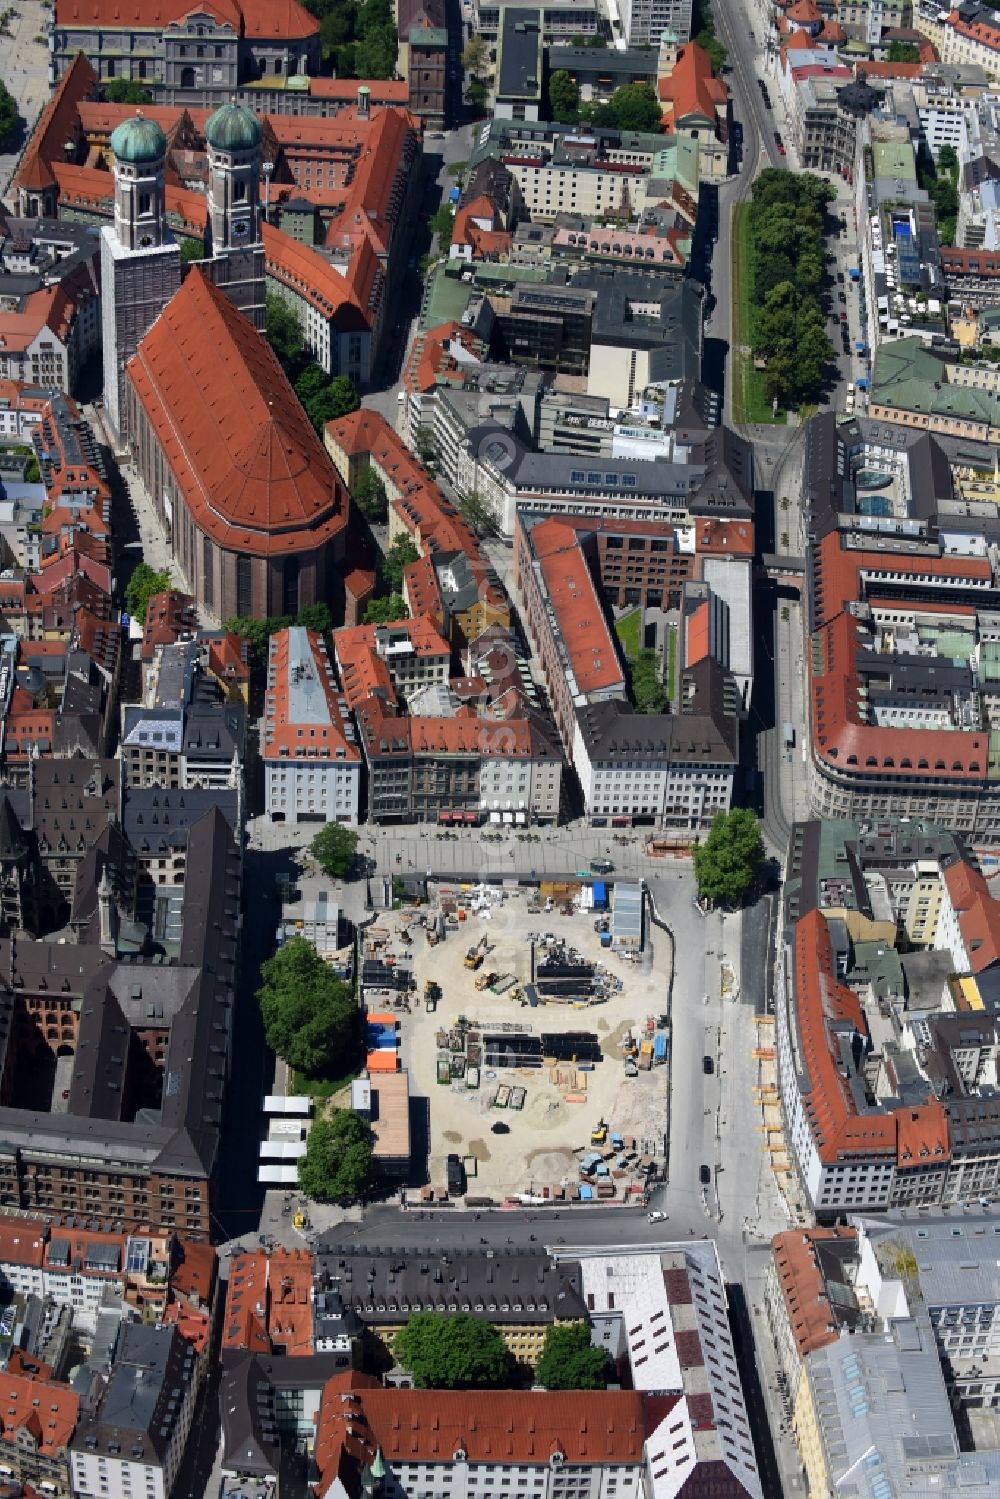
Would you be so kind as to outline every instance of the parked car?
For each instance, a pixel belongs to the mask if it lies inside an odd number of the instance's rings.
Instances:
[[[590,860],[590,871],[596,874],[609,874],[613,872],[615,867],[613,862],[610,859],[599,858]]]
[[[711,1182],[711,1172],[710,1167],[706,1164],[702,1164],[699,1169],[699,1178],[702,1185],[707,1187]]]
[[[660,1210],[653,1210],[648,1213],[647,1220],[650,1224],[666,1221],[667,1217],[666,1213]]]
[[[714,1072],[714,1063],[713,1058],[707,1054],[703,1058],[703,1070],[704,1074],[709,1075]]]

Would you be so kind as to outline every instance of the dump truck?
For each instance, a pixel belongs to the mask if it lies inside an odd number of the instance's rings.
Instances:
[[[440,987],[435,981],[427,979],[424,984],[424,993],[425,1009],[427,1013],[432,1013],[436,1010],[437,1004],[441,997],[442,992]]]
[[[474,982],[474,986],[477,991],[482,991],[489,987],[497,979],[498,975],[494,972],[488,971],[479,974]]]
[[[602,1145],[606,1142],[608,1133],[608,1128],[603,1119],[591,1131],[590,1142],[592,1146]]]
[[[466,953],[463,962],[465,968],[472,970],[478,970],[481,966],[483,962],[483,955],[477,947],[471,947]]]

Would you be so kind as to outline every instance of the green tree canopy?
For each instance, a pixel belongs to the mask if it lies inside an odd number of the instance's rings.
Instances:
[[[333,628],[333,617],[329,607],[323,600],[300,606],[295,622],[298,625],[325,635]]]
[[[569,124],[575,123],[579,118],[580,95],[578,86],[567,70],[559,69],[551,74],[549,81],[549,111],[552,119],[557,122]]]
[[[420,553],[409,535],[404,533],[397,537],[390,546],[381,564],[381,573],[384,584],[390,592],[401,593],[404,569],[411,563],[419,559]]]
[[[370,520],[383,520],[387,510],[387,497],[385,487],[375,470],[369,466],[359,476],[352,490],[352,498],[362,513]]]
[[[313,1200],[344,1203],[356,1200],[362,1193],[370,1175],[372,1156],[371,1132],[367,1123],[359,1114],[349,1109],[333,1109],[328,1117],[315,1119],[308,1133],[305,1154],[298,1162],[299,1183],[306,1195]]]
[[[186,264],[203,259],[205,255],[204,246],[202,242],[190,237],[184,237],[180,243],[180,257],[182,262]]]
[[[462,66],[466,73],[476,78],[481,78],[488,71],[489,61],[489,50],[485,40],[480,34],[472,34],[461,56]]]
[[[568,1323],[551,1323],[546,1331],[541,1352],[535,1368],[535,1381],[550,1390],[590,1390],[606,1388],[609,1358],[605,1350],[591,1345],[590,1330],[585,1321]]]
[[[645,714],[665,713],[669,706],[669,698],[661,679],[661,655],[656,649],[642,647],[631,662],[631,688],[633,700],[637,712]]]
[[[339,823],[328,823],[314,837],[310,846],[310,851],[325,874],[333,878],[343,878],[350,870],[358,845],[358,832]]]
[[[0,149],[6,148],[8,142],[15,133],[21,117],[16,99],[9,91],[4,83],[0,80]]]
[[[268,617],[260,618],[246,616],[229,618],[224,623],[225,630],[248,640],[255,663],[259,665],[266,663],[270,636],[278,631],[287,627],[293,622],[289,616]]]
[[[407,1323],[396,1335],[393,1344],[394,1355],[410,1374],[417,1388],[502,1388],[509,1375],[511,1357],[503,1338],[494,1326],[484,1319],[465,1313],[443,1313],[423,1311],[411,1314]]]
[[[342,1072],[355,1056],[358,1039],[358,1010],[349,986],[337,977],[309,941],[295,936],[261,965],[262,984],[257,993],[268,1046],[306,1077],[323,1078]]]
[[[709,0],[693,0],[691,24],[691,33],[696,43],[708,53],[714,72],[719,72],[725,65],[727,58],[727,51],[716,35],[714,19],[710,7]]]
[[[713,904],[735,905],[741,902],[753,884],[765,855],[758,818],[747,808],[736,808],[728,813],[717,812],[705,841],[694,848],[694,866],[700,897]]]
[[[171,588],[171,577],[168,570],[154,570],[148,563],[140,562],[134,570],[126,587],[125,596],[126,607],[130,615],[140,623],[144,623],[149,599],[155,594]]]
[[[432,234],[437,238],[439,249],[442,254],[447,250],[451,243],[454,227],[454,217],[449,204],[445,200],[428,220],[428,226]]]
[[[111,102],[133,104],[139,105],[152,103],[153,97],[151,92],[141,81],[126,79],[112,79],[105,84],[105,91],[108,98]]]
[[[482,536],[497,537],[501,532],[494,508],[475,491],[460,499],[457,506],[459,512],[472,528]]]
[[[914,64],[920,62],[920,54],[919,47],[913,43],[896,40],[890,43],[888,54],[888,61],[892,63]]]
[[[615,126],[619,129],[641,132],[658,132],[662,130],[662,109],[654,88],[647,81],[622,85],[613,92],[608,106]]]
[[[294,379],[305,359],[305,346],[301,324],[283,297],[276,293],[267,293],[265,308],[265,331],[267,339],[290,379]]]
[[[363,623],[368,624],[385,624],[408,618],[408,611],[401,593],[395,592],[385,596],[370,600],[366,607]]]

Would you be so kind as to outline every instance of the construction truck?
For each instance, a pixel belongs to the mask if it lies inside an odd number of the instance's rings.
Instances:
[[[429,979],[424,982],[424,993],[425,1009],[427,1013],[431,1013],[435,1011],[442,992],[439,984]]]
[[[477,976],[474,982],[474,986],[477,991],[484,990],[494,983],[498,977],[497,972],[485,971]]]
[[[591,1146],[600,1146],[606,1143],[608,1132],[608,1128],[603,1119],[599,1121],[598,1125],[592,1128],[590,1139]]]
[[[463,962],[465,968],[472,970],[478,970],[481,966],[483,962],[483,953],[476,947],[472,947],[467,950]]]

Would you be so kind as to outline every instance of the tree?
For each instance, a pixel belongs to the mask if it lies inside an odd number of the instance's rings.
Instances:
[[[371,1131],[366,1121],[352,1109],[333,1109],[327,1118],[318,1118],[313,1122],[307,1137],[305,1154],[298,1162],[299,1183],[305,1194],[314,1201],[345,1203],[356,1200],[363,1191],[370,1173],[372,1157]]]
[[[295,621],[297,625],[322,634],[327,634],[333,627],[333,618],[329,607],[323,600],[313,603],[302,605],[299,610]]]
[[[201,260],[205,255],[203,243],[190,237],[184,237],[180,243],[180,260],[185,264]]]
[[[660,653],[653,648],[641,648],[631,663],[631,687],[633,699],[637,712],[645,714],[657,714],[666,712],[669,706],[669,698],[661,679],[660,662]]]
[[[359,394],[352,380],[348,376],[340,375],[334,377],[329,384],[329,390],[331,399],[335,408],[333,417],[328,419],[336,419],[359,409],[361,403]]]
[[[559,69],[551,74],[549,81],[549,112],[553,120],[560,123],[573,124],[579,119],[580,94],[578,86],[567,70]]]
[[[326,1077],[342,1071],[355,1057],[358,1038],[358,1010],[349,986],[338,978],[309,941],[295,936],[261,965],[262,984],[257,993],[268,1046],[297,1070],[309,1077]]]
[[[608,1356],[605,1350],[591,1345],[590,1330],[585,1321],[568,1323],[552,1323],[547,1328],[539,1358],[535,1368],[535,1381],[550,1390],[591,1390],[605,1388],[607,1383]]]
[[[328,823],[315,836],[310,845],[310,851],[325,874],[332,878],[344,878],[350,870],[356,852],[358,841],[357,832],[338,823]]]
[[[487,43],[481,35],[473,34],[462,53],[461,58],[463,69],[474,78],[481,78],[488,69],[489,60]]]
[[[454,226],[454,216],[450,206],[447,202],[443,202],[428,221],[428,226],[432,234],[437,237],[439,249],[442,253],[447,250],[451,243]]]
[[[393,1351],[397,1359],[409,1372],[417,1388],[465,1389],[470,1388],[501,1388],[508,1377],[512,1359],[503,1338],[494,1326],[484,1319],[465,1313],[445,1313],[422,1311],[411,1314],[405,1326],[397,1333],[393,1343]]]
[[[280,630],[288,627],[293,621],[287,616],[257,618],[244,616],[228,618],[224,624],[225,630],[248,640],[255,663],[259,666],[266,663],[270,636]]]
[[[408,534],[401,534],[392,543],[382,562],[381,571],[383,581],[390,592],[401,593],[403,574],[406,566],[419,559],[420,552]]]
[[[408,611],[401,593],[395,592],[387,596],[370,600],[366,607],[363,623],[368,624],[388,624],[408,617]]]
[[[387,506],[387,499],[385,487],[375,471],[369,466],[359,477],[352,490],[352,498],[362,513],[370,520],[379,520],[385,518]]]
[[[265,332],[269,344],[288,374],[292,371],[297,372],[304,358],[305,348],[302,327],[286,301],[279,294],[271,293],[266,296],[265,319]]]
[[[473,529],[483,536],[497,537],[500,533],[500,527],[495,513],[491,505],[476,492],[472,492],[458,502],[458,511]]]
[[[169,589],[171,585],[171,577],[168,570],[155,571],[148,563],[140,562],[133,572],[126,588],[125,595],[126,607],[130,615],[140,623],[144,623],[149,599],[155,594]]]
[[[920,59],[919,47],[912,43],[900,41],[892,41],[889,47],[887,60],[891,63],[899,63],[910,64],[919,63]]]
[[[705,841],[694,848],[694,865],[700,897],[712,904],[738,905],[752,886],[764,857],[764,848],[758,819],[750,809],[736,808],[728,813],[717,812]]]
[[[662,130],[662,109],[654,89],[648,82],[623,84],[611,95],[610,106],[617,129],[641,132],[658,132]]]
[[[395,71],[398,52],[397,33],[394,25],[390,20],[376,25],[360,37],[355,45],[354,67],[359,77],[377,79],[391,78]]]
[[[728,56],[727,50],[715,35],[714,30],[703,29],[694,38],[695,42],[707,53],[714,73],[720,73],[725,66]]]
[[[11,137],[15,134],[21,118],[17,102],[4,83],[0,80],[0,149],[5,148]]]
[[[112,79],[105,86],[105,91],[108,99],[112,102],[140,105],[152,103],[153,96],[150,90],[143,85],[141,81],[126,79]]]

